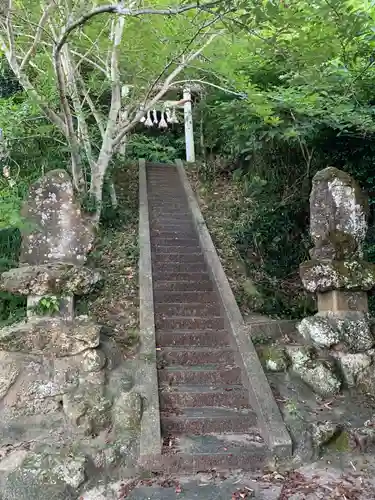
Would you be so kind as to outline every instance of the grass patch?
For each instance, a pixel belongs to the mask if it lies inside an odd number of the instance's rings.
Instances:
[[[101,270],[104,278],[103,287],[94,295],[86,297],[77,304],[77,308],[82,313],[89,313],[100,323],[108,329],[126,356],[130,356],[135,350],[139,340],[139,326],[138,259],[138,164],[134,163],[117,169],[115,173],[116,191],[119,205],[116,212],[104,212],[103,220],[97,238],[95,249],[90,255],[88,265]]]
[[[259,202],[248,195],[243,183],[234,181],[230,174],[219,172],[207,179],[205,175],[199,170],[199,166],[189,166],[186,170],[190,181],[194,190],[226,274],[243,316],[258,314],[281,319],[296,319],[309,315],[314,309],[314,298],[304,290],[299,276],[298,267],[301,262],[296,262],[291,273],[285,272],[280,254],[280,264],[278,268],[273,265],[257,243],[255,229],[248,245],[239,244],[241,233],[245,228],[249,234],[251,233],[254,214],[259,213]],[[270,246],[273,237],[269,234]],[[263,237],[267,241],[267,234]]]

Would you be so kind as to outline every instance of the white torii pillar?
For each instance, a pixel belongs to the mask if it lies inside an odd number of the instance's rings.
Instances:
[[[194,144],[193,121],[192,112],[191,91],[189,87],[185,87],[183,91],[184,111],[184,123],[185,135],[186,157],[186,161],[190,163],[195,162],[195,149]]]

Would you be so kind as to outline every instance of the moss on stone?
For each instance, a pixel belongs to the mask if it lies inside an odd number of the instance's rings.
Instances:
[[[281,371],[285,371],[288,367],[289,363],[284,348],[275,344],[275,345],[268,346],[264,348],[260,351],[260,357],[263,365],[270,371],[274,371],[276,372]]]

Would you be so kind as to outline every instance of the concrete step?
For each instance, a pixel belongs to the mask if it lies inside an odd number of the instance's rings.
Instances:
[[[160,227],[172,228],[173,231],[177,227],[189,227],[194,228],[194,225],[191,219],[185,218],[179,218],[174,216],[166,217],[159,215],[158,217],[154,216],[150,217],[149,221],[151,227],[155,227],[157,229]]]
[[[184,434],[193,435],[209,434],[216,433],[220,434],[229,433],[248,433],[252,434],[257,423],[257,419],[256,415],[252,409],[243,409],[239,410],[223,408],[205,407],[207,408],[185,408],[180,412],[173,414],[169,412],[161,412],[161,420],[162,434],[165,435],[179,436]]]
[[[177,253],[181,255],[188,255],[194,253],[198,253],[201,251],[200,246],[197,244],[189,246],[183,245],[153,245],[152,251],[154,255],[161,255],[167,253],[167,254],[172,253]]]
[[[249,408],[249,402],[248,393],[242,385],[232,385],[226,386],[222,385],[217,387],[213,386],[193,385],[184,385],[172,386],[160,384],[159,389],[160,408],[164,410],[187,407],[212,407],[245,408]]]
[[[157,352],[158,364],[159,368],[171,365],[186,366],[191,366],[212,364],[227,365],[235,365],[235,352],[230,348],[223,348],[217,349],[210,347],[192,348],[188,350],[186,348],[168,347],[162,347]]]
[[[157,329],[170,331],[177,330],[192,330],[196,331],[201,330],[213,330],[213,333],[218,330],[224,330],[225,324],[224,318],[220,316],[214,317],[185,317],[181,316],[171,317],[166,317],[161,314],[155,314],[155,325]]]
[[[209,283],[211,289],[207,291],[192,291],[184,290],[180,291],[176,290],[164,290],[161,288],[156,289],[154,284],[154,299],[155,305],[159,303],[182,303],[186,304],[199,302],[200,303],[212,303],[218,299],[217,295],[213,290],[212,292],[213,287],[212,283]],[[160,282],[156,283],[159,287]]]
[[[153,272],[163,272],[178,273],[207,272],[207,268],[206,264],[203,260],[202,262],[195,262],[191,263],[185,262],[152,262]]]
[[[155,292],[159,291],[172,292],[213,292],[213,285],[211,281],[207,280],[203,280],[199,282],[195,281],[162,281],[160,273],[155,273],[154,276],[153,286],[154,290],[154,298],[155,296]],[[165,300],[161,297],[161,301],[165,302]]]
[[[171,366],[158,370],[158,377],[159,383],[169,385],[205,385],[209,384],[224,385],[241,385],[241,372],[240,368],[234,365],[198,365],[193,367],[177,366]]]
[[[183,231],[182,230],[170,231],[166,229],[162,229],[158,230],[150,228],[150,232],[151,238],[153,237],[169,239],[186,239],[190,240],[190,244],[195,244],[198,240],[195,231],[191,229]]]
[[[180,281],[195,282],[210,281],[210,276],[208,271],[204,272],[198,271],[200,272],[177,272],[179,273],[171,272],[154,272],[153,277],[155,281],[161,280],[162,281]]]
[[[217,482],[213,478],[210,485],[206,482],[200,483],[196,481],[189,482],[183,481],[182,485],[177,481],[173,487],[169,487],[165,485],[159,486],[156,485],[148,486],[147,480],[144,485],[135,488],[126,499],[129,500],[230,500],[243,498],[246,500],[279,500],[281,493],[281,486],[267,486],[263,491],[254,493],[254,487],[257,487],[257,483],[248,481],[243,482],[238,480],[234,482],[227,479],[222,482]],[[84,496],[82,500],[87,500]],[[207,476],[204,473],[203,477]]]
[[[158,217],[160,216],[170,218],[168,217],[173,217],[177,215],[181,217],[191,217],[191,213],[189,211],[187,206],[184,206],[182,209],[178,210],[174,209],[176,208],[168,208],[160,206],[160,204],[149,204],[149,214],[151,218]]]
[[[166,473],[210,471],[215,470],[242,469],[255,471],[263,468],[267,459],[267,449],[261,437],[257,432],[253,434],[215,435],[206,435],[200,436],[188,435],[170,439],[167,436],[164,441],[163,452],[161,459],[156,466]]]
[[[153,262],[157,263],[162,262],[188,263],[205,263],[204,256],[200,251],[195,253],[185,254],[174,253],[154,254],[153,257]]]
[[[186,316],[184,317],[193,316],[221,316],[221,308],[217,302],[206,303],[198,302],[182,303],[184,302],[170,303],[163,303],[157,302],[154,306],[155,313],[162,314],[166,316]]]
[[[216,348],[223,347],[230,347],[230,336],[227,331],[223,330],[215,331],[210,330],[206,331],[205,330],[197,331],[177,331],[179,330],[170,331],[156,330],[156,341],[158,346],[167,347],[184,347],[182,346],[191,347],[212,347]]]
[[[177,221],[188,222],[193,223],[193,220],[190,214],[185,215],[177,212],[170,217],[166,217],[162,215],[160,215],[159,219],[156,219],[153,215],[153,218],[150,218],[150,222],[152,222],[155,220],[159,220],[162,222],[169,222],[170,220]],[[156,209],[156,207],[153,208]]]
[[[195,235],[195,229],[192,223],[188,222],[189,223],[185,223],[171,222],[170,224],[155,222],[150,223],[150,228],[152,232],[166,232],[170,233],[171,232],[179,234],[179,233],[184,234],[188,234]]]
[[[155,248],[159,246],[176,246],[174,245],[180,246],[182,245],[187,247],[190,246],[198,245],[198,240],[189,238],[172,236],[174,237],[168,237],[168,238],[155,235],[151,235],[151,248]]]
[[[176,213],[180,213],[180,209],[182,213],[188,213],[188,206],[186,201],[181,199],[171,198],[168,194],[164,194],[160,199],[154,197],[150,197],[148,201],[153,213],[154,213],[154,209],[158,209],[161,215],[163,211],[168,211]]]

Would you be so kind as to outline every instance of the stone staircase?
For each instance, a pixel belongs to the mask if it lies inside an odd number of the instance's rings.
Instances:
[[[264,440],[249,389],[244,385],[238,348],[225,316],[222,301],[214,286],[193,220],[186,193],[176,166],[146,164],[152,271],[157,364],[162,442],[162,456],[155,468],[169,473],[239,468],[253,470],[261,468],[269,456],[269,448]]]

